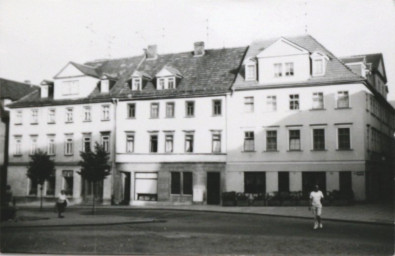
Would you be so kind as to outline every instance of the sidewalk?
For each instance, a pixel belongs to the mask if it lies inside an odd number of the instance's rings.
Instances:
[[[27,227],[60,226],[108,225],[159,222],[164,220],[139,218],[114,215],[90,215],[90,206],[70,206],[63,219],[59,219],[56,214],[50,209],[49,205],[45,205],[44,211],[40,212],[37,205],[18,205],[18,221],[14,222],[10,221],[1,223],[1,227]],[[312,219],[312,214],[306,206],[284,207],[229,207],[206,205],[179,205],[157,204],[148,204],[150,205],[130,206],[98,206],[99,209],[110,209],[115,211],[129,209],[177,210],[188,211],[217,212],[225,213],[246,214],[250,214]],[[358,205],[337,207],[333,206],[324,207],[322,217],[325,220],[344,221],[349,222],[379,224],[394,225],[394,214],[392,205],[374,204],[362,204]],[[80,211],[72,211],[77,208]],[[80,209],[86,209],[82,213]]]

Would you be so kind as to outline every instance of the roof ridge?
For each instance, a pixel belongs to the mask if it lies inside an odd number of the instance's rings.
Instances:
[[[12,79],[4,78],[0,77],[0,80],[10,81],[11,82],[23,84],[31,87],[39,87],[39,85],[36,85],[32,83],[32,84],[27,83],[18,81]]]

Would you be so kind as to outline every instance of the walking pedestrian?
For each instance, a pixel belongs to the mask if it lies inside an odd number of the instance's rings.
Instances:
[[[61,190],[61,191],[57,199],[57,202],[56,207],[57,205],[58,218],[64,218],[64,216],[62,214],[67,206],[68,202],[67,197],[65,191],[66,190]]]
[[[310,201],[311,209],[314,215],[314,229],[323,228],[322,220],[321,218],[322,208],[322,204],[321,200],[324,198],[323,193],[319,190],[319,186],[317,185],[315,185],[314,189],[315,190],[310,193]]]

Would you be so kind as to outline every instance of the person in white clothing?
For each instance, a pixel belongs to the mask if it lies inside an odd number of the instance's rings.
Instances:
[[[56,203],[58,215],[58,218],[63,218],[65,217],[61,214],[65,211],[65,209],[68,203],[67,197],[65,191],[66,190],[61,190],[61,191],[57,199],[57,203]]]
[[[310,200],[311,210],[313,211],[314,217],[314,229],[320,228],[322,229],[323,228],[322,219],[321,221],[322,205],[321,200],[324,198],[323,193],[319,190],[319,186],[317,185],[315,185],[314,192],[313,190],[310,194]]]

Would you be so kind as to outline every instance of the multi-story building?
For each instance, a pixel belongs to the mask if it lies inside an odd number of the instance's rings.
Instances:
[[[7,178],[8,154],[9,142],[9,109],[5,106],[19,99],[33,91],[39,89],[38,87],[31,84],[28,81],[24,83],[20,82],[13,81],[8,79],[0,78],[0,116],[1,120],[0,125],[0,181],[1,200],[4,204],[3,196],[5,193]]]
[[[324,191],[340,190],[353,192],[358,201],[388,192],[384,187],[391,188],[394,183],[385,177],[393,177],[390,164],[394,127],[394,110],[386,100],[386,77],[382,55],[353,56],[340,60],[312,37],[302,36],[255,42],[248,47],[206,50],[202,41],[195,44],[192,52],[159,55],[155,46],[150,46],[142,56],[122,59],[87,62],[83,65],[71,62],[54,77],[54,83],[44,81],[40,93],[34,93],[11,105],[10,161],[9,182],[19,189],[14,193],[19,196],[36,195],[37,186],[28,181],[25,174],[29,154],[42,147],[56,160],[56,174],[45,188],[45,193],[51,197],[61,189],[66,189],[72,198],[79,201],[90,196],[93,187],[78,176],[79,151],[90,149],[94,141],[105,144],[111,154],[112,175],[96,188],[107,202],[112,196],[114,202],[127,204],[147,201],[220,203],[220,193],[224,191],[246,192],[251,194],[281,191],[302,191],[306,194],[314,184],[319,184]],[[377,186],[385,181],[387,185]]]

